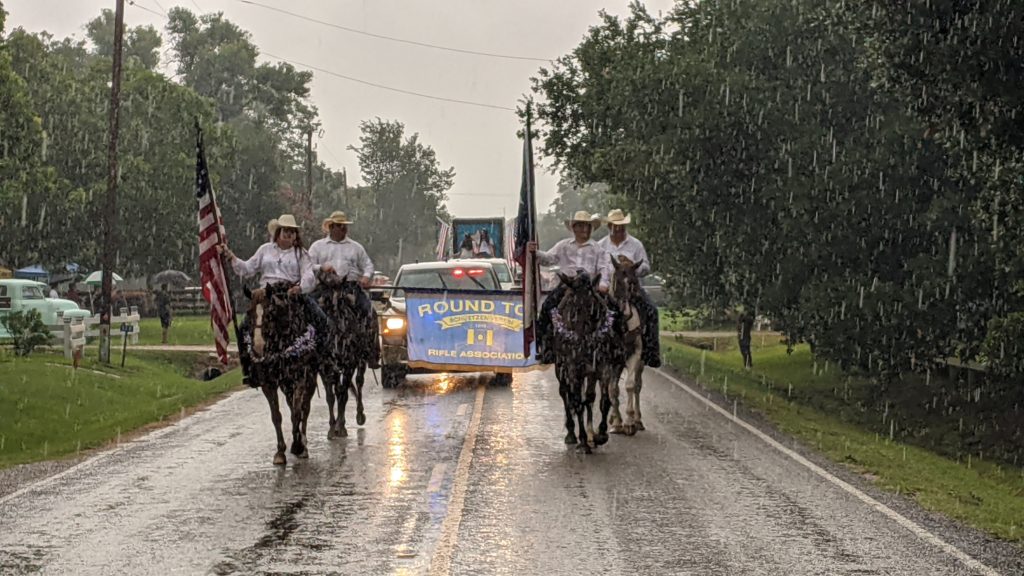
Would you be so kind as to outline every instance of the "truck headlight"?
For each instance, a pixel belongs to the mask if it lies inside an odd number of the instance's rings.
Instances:
[[[402,330],[405,326],[406,323],[404,318],[396,317],[386,318],[385,326],[388,331],[395,331]]]

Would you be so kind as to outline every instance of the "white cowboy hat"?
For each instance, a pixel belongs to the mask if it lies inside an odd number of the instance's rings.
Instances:
[[[354,222],[349,220],[344,211],[334,211],[329,217],[323,220],[322,226],[323,232],[328,232],[330,224],[353,224]]]
[[[278,228],[292,228],[298,230],[299,227],[295,220],[294,216],[290,214],[284,214],[275,220],[271,220],[268,224],[268,230],[271,234],[275,234]]]
[[[628,225],[631,221],[630,215],[626,214],[620,209],[613,209],[608,214],[605,221],[610,225]]]
[[[580,210],[576,212],[571,219],[564,220],[564,223],[567,228],[571,230],[574,223],[579,222],[590,223],[592,232],[601,226],[602,220],[601,216],[597,214],[590,214],[589,212]]]

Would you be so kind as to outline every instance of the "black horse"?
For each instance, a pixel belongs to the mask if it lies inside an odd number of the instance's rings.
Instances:
[[[316,389],[316,329],[309,315],[304,295],[288,295],[289,283],[278,283],[253,293],[245,292],[251,299],[246,321],[243,325],[243,340],[251,360],[250,379],[261,388],[269,404],[277,439],[277,449],[273,461],[274,465],[283,465],[287,462],[284,453],[286,446],[282,429],[282,417],[279,405],[278,390],[283,392],[291,413],[292,425],[291,453],[301,458],[308,458],[306,430],[312,396]]]
[[[600,278],[591,279],[584,273],[571,278],[559,273],[560,280],[567,288],[565,296],[552,312],[553,335],[552,340],[555,357],[555,371],[565,412],[566,444],[578,444],[578,448],[589,455],[592,446],[602,445],[608,441],[608,415],[611,405],[609,397],[609,366],[621,363],[616,356],[621,354],[621,324],[615,309],[607,299],[595,290]],[[598,385],[601,391],[601,421],[596,433],[593,427],[593,406]],[[580,431],[577,437],[576,425]]]
[[[356,422],[360,427],[366,422],[362,394],[366,369],[371,353],[373,335],[369,329],[369,320],[358,304],[360,297],[365,298],[358,283],[346,280],[333,273],[318,273],[321,289],[319,304],[332,323],[328,341],[329,356],[320,365],[320,375],[324,385],[330,414],[328,438],[348,436],[345,426],[345,415],[350,389],[354,395],[356,402]]]

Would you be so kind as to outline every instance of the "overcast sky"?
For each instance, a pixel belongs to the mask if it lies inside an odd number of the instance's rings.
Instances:
[[[126,25],[150,24],[162,30],[166,20],[140,6],[159,13],[176,5],[203,12],[220,11],[251,34],[264,59],[275,60],[267,54],[362,80],[430,95],[512,108],[530,86],[529,80],[544,63],[455,53],[364,36],[299,19],[238,0],[134,0],[137,6],[126,5]],[[318,108],[325,133],[318,143],[319,158],[335,169],[346,168],[352,184],[359,173],[355,155],[346,147],[358,142],[360,120],[377,118],[402,120],[408,133],[419,132],[422,141],[434,148],[443,167],[455,166],[456,176],[448,204],[452,215],[465,217],[510,215],[516,212],[521,165],[521,144],[515,135],[517,120],[513,112],[421,98],[356,83],[314,70],[311,99]],[[599,9],[621,15],[627,13],[629,0],[252,0],[316,19],[370,33],[473,51],[548,59],[568,53],[597,20]],[[46,30],[58,37],[71,36],[84,37],[83,25],[106,7],[114,8],[115,0],[2,0],[9,14],[7,30],[20,26],[30,31]],[[537,174],[538,204],[546,207],[554,197],[557,178],[540,169]],[[669,9],[673,0],[649,0],[645,3],[654,12]]]

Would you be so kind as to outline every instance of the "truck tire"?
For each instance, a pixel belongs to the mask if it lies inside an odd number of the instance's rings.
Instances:
[[[405,367],[400,364],[385,364],[381,366],[381,384],[383,388],[388,389],[396,388],[404,383],[405,373]]]
[[[506,387],[510,386],[512,382],[512,373],[496,373],[491,383],[493,386]]]

